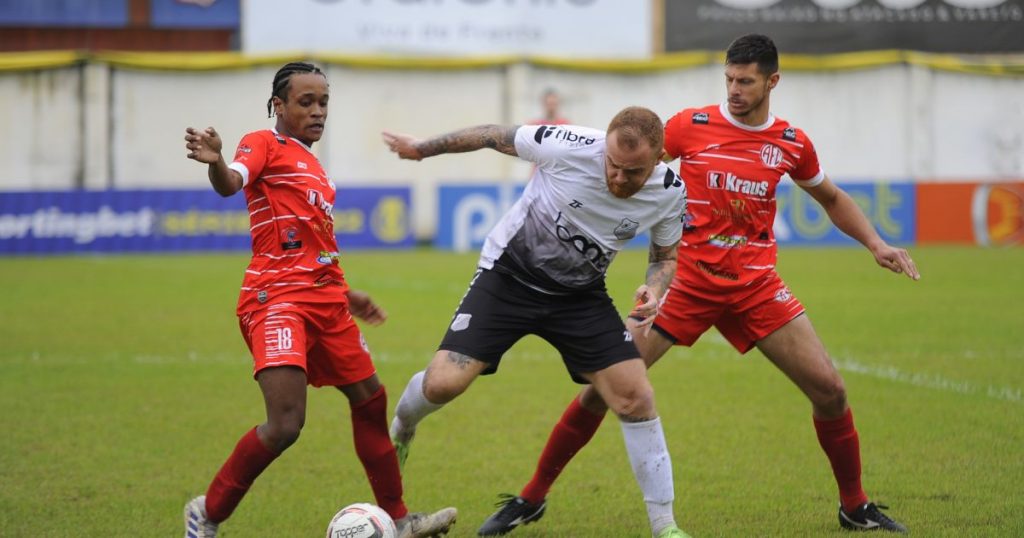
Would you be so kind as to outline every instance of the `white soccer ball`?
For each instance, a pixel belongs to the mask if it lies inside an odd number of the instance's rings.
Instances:
[[[367,503],[356,503],[342,508],[332,519],[327,529],[326,538],[396,538],[398,533],[395,523],[389,515],[382,509],[375,505]]]

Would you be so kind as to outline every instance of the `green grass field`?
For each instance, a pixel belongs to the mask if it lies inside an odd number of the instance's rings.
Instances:
[[[0,352],[0,536],[180,536],[182,504],[205,488],[242,433],[264,419],[262,402],[233,311],[246,254],[217,255],[1,258]],[[877,268],[861,249],[782,249],[780,271],[802,302],[844,376],[860,432],[867,492],[919,536],[1022,536],[1024,528],[1024,249],[949,248],[913,249],[924,279],[916,283]],[[674,349],[651,371],[674,465],[677,521],[694,536],[839,536],[836,489],[826,459],[818,447],[805,398],[756,351],[742,358],[713,331],[691,348]],[[461,514],[452,536],[473,536],[500,492],[517,492],[528,478],[550,429],[576,390],[551,348],[532,337],[512,348],[498,375],[479,379],[466,395],[422,423],[406,471],[406,500],[414,511],[456,505]],[[322,537],[327,522],[340,506],[373,498],[352,448],[347,403],[337,390],[311,390],[306,427],[299,441],[263,474],[222,531],[224,537]],[[365,331],[393,407],[407,379],[428,362],[472,273],[476,256],[420,250],[394,253],[352,252],[341,260],[354,287],[368,291],[390,312],[387,324]],[[512,536],[649,536],[643,504],[626,459],[618,426],[610,418],[554,488],[544,520],[513,532]],[[626,252],[613,266],[608,285],[620,308],[626,306],[644,271],[645,252]]]

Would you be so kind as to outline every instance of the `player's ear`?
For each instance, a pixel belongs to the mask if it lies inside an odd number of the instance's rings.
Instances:
[[[281,98],[277,96],[272,96],[272,103],[274,114],[274,116],[279,116],[283,115],[284,102]]]
[[[780,80],[781,76],[779,72],[777,72],[768,77],[768,84],[769,90],[774,89],[778,84]]]

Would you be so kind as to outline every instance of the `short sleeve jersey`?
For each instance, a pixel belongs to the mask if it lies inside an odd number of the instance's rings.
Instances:
[[[284,302],[326,303],[345,301],[348,287],[338,261],[338,249],[334,231],[332,212],[336,196],[335,187],[308,146],[293,138],[283,136],[272,130],[261,130],[244,135],[229,167],[241,174],[249,214],[252,243],[252,259],[245,273],[237,308],[239,314],[263,308],[269,304]]]
[[[680,159],[679,171],[688,189],[689,199],[679,257],[678,275],[700,289],[725,290],[742,288],[775,267],[777,251],[773,228],[776,209],[776,188],[782,177],[787,174],[798,184],[809,187],[819,184],[825,178],[813,145],[805,133],[773,115],[762,125],[753,127],[742,124],[730,115],[726,104],[682,110],[666,123],[665,149],[669,156]]]
[[[685,186],[667,165],[659,162],[640,191],[626,199],[617,198],[607,188],[605,172],[605,131],[569,125],[520,126],[515,135],[515,147],[519,157],[535,164],[536,169],[521,197],[502,218],[486,238],[479,263],[481,267],[506,272],[533,288],[550,294],[604,289],[604,277],[608,267],[618,252],[635,236],[649,230],[652,242],[661,246],[673,246],[680,238],[686,199]]]

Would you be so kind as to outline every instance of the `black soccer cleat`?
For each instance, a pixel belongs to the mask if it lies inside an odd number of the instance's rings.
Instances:
[[[839,517],[841,527],[848,530],[863,531],[886,531],[900,533],[908,533],[907,528],[884,514],[880,509],[889,509],[885,506],[869,502],[863,504],[851,513],[847,513],[840,504]]]
[[[518,526],[528,524],[537,521],[544,515],[547,501],[543,500],[537,504],[531,504],[521,497],[508,494],[499,494],[500,501],[494,506],[501,507],[486,520],[478,531],[478,536],[498,536],[507,534]]]

